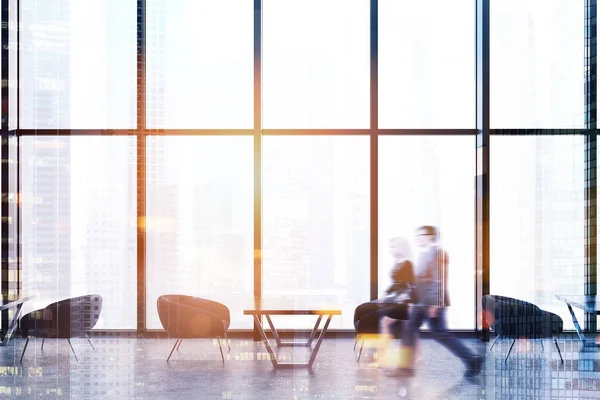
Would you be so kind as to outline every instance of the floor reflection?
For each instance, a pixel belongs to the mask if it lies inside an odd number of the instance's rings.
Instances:
[[[312,372],[306,369],[274,370],[261,344],[248,340],[233,339],[224,364],[215,343],[210,340],[186,340],[168,364],[166,358],[175,339],[92,338],[97,349],[93,351],[85,341],[73,343],[81,357],[78,362],[73,358],[66,341],[47,341],[42,352],[40,341],[32,341],[22,365],[18,361],[25,340],[15,339],[10,346],[0,349],[0,397],[22,399],[51,398],[104,399],[297,399],[585,399],[600,398],[600,353],[594,351],[582,352],[576,339],[561,337],[559,341],[564,360],[562,364],[552,341],[539,342],[523,340],[516,343],[506,363],[505,359],[511,340],[499,341],[490,352],[490,343],[464,339],[470,347],[486,357],[485,369],[475,382],[463,378],[464,367],[460,361],[433,340],[421,340],[416,376],[412,378],[399,377],[378,365],[377,346],[364,348],[360,363],[356,362],[359,350],[353,351],[354,339],[327,339],[322,346]],[[308,354],[306,348],[282,348],[279,355],[287,360],[304,358]]]

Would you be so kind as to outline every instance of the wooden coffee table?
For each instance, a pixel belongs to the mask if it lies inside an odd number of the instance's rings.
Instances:
[[[255,298],[251,307],[247,307],[244,311],[244,315],[253,315],[255,321],[264,344],[270,356],[274,368],[287,368],[306,367],[311,368],[315,360],[328,327],[333,315],[341,315],[341,311],[337,305],[336,299],[330,298],[317,297],[273,298],[263,298]],[[282,341],[271,319],[271,315],[314,315],[318,317],[314,327],[306,341]],[[265,317],[278,347],[291,346],[296,346],[311,347],[314,339],[319,331],[319,327],[324,316],[328,316],[318,336],[315,347],[312,350],[308,362],[279,362],[267,338],[262,322],[263,315]]]

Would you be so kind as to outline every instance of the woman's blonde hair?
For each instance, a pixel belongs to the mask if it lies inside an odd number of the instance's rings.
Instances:
[[[409,242],[406,238],[402,237],[394,237],[389,240],[389,245],[392,246],[399,248],[401,252],[406,260],[411,260],[412,258],[412,254],[411,247]]]

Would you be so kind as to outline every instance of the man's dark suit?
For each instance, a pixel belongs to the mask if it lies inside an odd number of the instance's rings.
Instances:
[[[448,269],[449,259],[447,253],[436,244],[434,244],[423,254],[419,258],[415,273],[417,283],[416,288],[418,297],[417,302],[419,304],[438,307],[445,307],[450,305],[447,282],[448,278]]]
[[[447,326],[446,307],[450,305],[447,281],[448,277],[448,257],[445,251],[435,244],[430,247],[428,251],[420,257],[415,271],[416,277],[417,303],[410,314],[410,320],[403,336],[405,345],[414,346],[416,336],[423,322],[427,322],[436,340],[443,345],[466,364],[467,368],[472,368],[476,360],[476,354],[450,333]],[[435,317],[430,317],[429,311],[432,307],[436,307],[436,313]]]

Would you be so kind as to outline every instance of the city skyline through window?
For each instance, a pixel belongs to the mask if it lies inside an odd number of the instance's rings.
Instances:
[[[263,296],[326,294],[336,296],[344,313],[332,320],[332,329],[353,329],[353,308],[370,299],[372,250],[377,252],[378,296],[389,283],[388,239],[399,235],[412,239],[415,227],[426,224],[438,226],[450,258],[450,329],[475,329],[476,79],[474,1],[437,2],[432,16],[426,6],[409,1],[379,0],[377,130],[370,123],[370,28],[368,0],[320,0],[318,8],[293,0],[262,1],[260,97],[255,97],[254,10],[246,1],[147,0],[146,7],[145,114],[138,115],[135,1],[79,2],[21,1],[19,129],[29,132],[19,139],[20,162],[22,289],[36,293],[35,308],[72,295],[97,292],[105,297],[107,312],[96,329],[136,329],[139,321],[137,288],[137,226],[145,224],[145,328],[161,329],[155,299],[168,291],[223,301],[232,311],[232,329],[252,329],[253,320],[241,312],[254,293],[255,237],[259,228]],[[568,309],[553,297],[557,294],[583,294],[585,285],[585,145],[583,135],[509,137],[492,135],[490,146],[490,293],[522,298],[562,316],[566,329],[573,329]],[[584,3],[552,0],[553,8],[537,0],[511,1],[490,0],[490,117],[492,129],[584,129]],[[128,136],[64,136],[63,130],[133,130]],[[145,210],[140,208],[136,168],[144,168]],[[282,327],[311,328],[312,322],[280,319]],[[255,222],[255,201],[261,202],[260,229]],[[137,158],[142,135],[146,146],[143,161]],[[375,251],[369,241],[375,228],[379,237]],[[371,151],[371,135],[377,135],[377,152]],[[57,136],[35,134],[41,130],[56,130]],[[378,220],[372,221],[371,208],[377,207]],[[196,24],[192,14],[200,14],[202,24]],[[369,172],[377,164],[377,181]],[[219,130],[241,130],[227,136]]]

